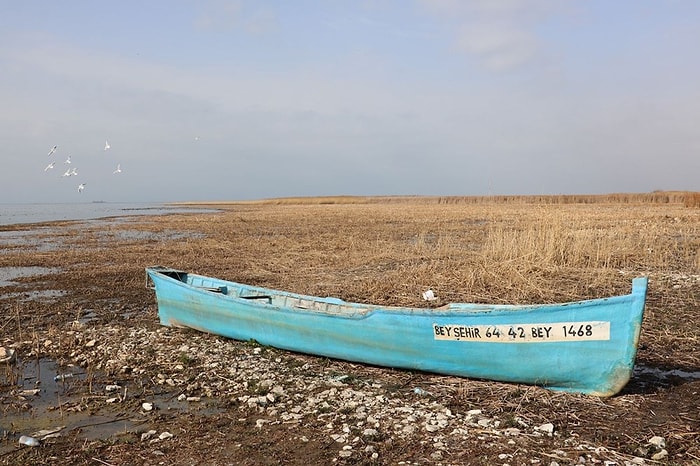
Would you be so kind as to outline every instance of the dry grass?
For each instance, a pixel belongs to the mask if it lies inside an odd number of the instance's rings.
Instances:
[[[674,363],[693,369],[698,366],[698,327],[685,324],[697,318],[700,281],[700,210],[685,207],[680,195],[670,204],[653,197],[651,203],[630,195],[620,197],[624,201],[591,203],[445,202],[432,198],[404,198],[346,203],[276,202],[218,204],[223,213],[171,216],[144,221],[143,228],[206,233],[206,238],[148,245],[152,262],[244,282],[315,295],[340,297],[347,300],[391,305],[424,306],[420,293],[429,287],[440,297],[436,305],[450,302],[528,303],[557,302],[627,293],[633,276],[648,275],[651,281],[642,339],[651,347],[673,348]],[[649,360],[668,365],[669,359],[658,351],[649,351]]]
[[[354,202],[350,204],[273,203],[219,205],[228,211],[212,218],[201,216],[208,244],[204,251],[215,252],[203,265],[205,270],[220,267],[233,272],[234,278],[261,281],[269,285],[292,287],[304,292],[331,292],[347,298],[415,305],[422,288],[433,287],[445,301],[541,302],[608,293],[628,286],[628,277],[622,278],[619,271],[640,274],[655,271],[683,271],[696,274],[699,265],[700,231],[697,212],[676,204],[628,202],[617,204],[545,204],[430,202],[419,198],[415,203],[402,198],[401,202]]]
[[[680,294],[700,268],[700,211],[678,203],[649,202],[629,196],[621,203],[584,203],[448,202],[435,198],[350,199],[350,203],[308,202],[275,202],[219,204],[220,213],[137,217],[134,221],[110,226],[89,225],[80,227],[80,235],[68,225],[46,231],[46,242],[60,238],[69,245],[58,250],[34,251],[29,257],[21,247],[6,247],[0,258],[0,266],[40,265],[71,270],[69,278],[78,287],[92,282],[97,269],[113,286],[90,290],[107,298],[117,290],[141,287],[144,267],[158,263],[225,278],[309,294],[338,296],[347,300],[393,305],[422,306],[421,292],[432,287],[442,302],[533,303],[563,301],[628,292],[632,275],[650,274],[652,278],[649,298],[683,310],[695,294]],[[137,230],[153,233],[124,240],[118,233]]]
[[[691,200],[700,197],[700,193],[684,191],[656,191],[649,193],[620,193],[589,195],[512,195],[478,196],[415,196],[411,195],[397,196],[342,196],[289,197],[244,201],[227,201],[183,202],[177,204],[186,205],[284,205],[355,204],[399,203],[422,204],[525,204],[539,205],[548,204],[679,204],[686,203],[686,206],[696,207],[700,204],[688,205]]]
[[[686,205],[686,193],[652,193],[648,195],[613,195],[605,197],[441,198],[342,198],[268,200],[259,202],[205,204],[221,212],[134,217],[130,222],[62,224],[39,233],[42,245],[58,241],[62,247],[54,249],[7,245],[0,256],[0,266],[55,266],[64,272],[47,278],[28,278],[32,289],[61,289],[69,292],[56,303],[37,301],[10,301],[0,325],[2,332],[22,340],[43,332],[55,341],[62,341],[55,331],[93,309],[100,320],[92,324],[158,327],[153,293],[145,287],[144,267],[159,264],[218,277],[297,292],[386,305],[424,306],[421,293],[431,287],[439,297],[438,305],[448,302],[530,303],[555,302],[628,293],[632,276],[648,275],[651,280],[637,363],[648,367],[700,371],[700,326],[688,324],[700,320],[700,209]],[[622,395],[605,401],[529,387],[397,372],[390,375],[414,384],[419,380],[433,390],[444,390],[444,400],[456,410],[483,407],[506,418],[524,418],[534,425],[548,421],[594,445],[607,445],[630,455],[653,434],[665,437],[674,455],[685,460],[698,457],[697,381],[650,388],[634,380]],[[357,373],[388,377],[386,370],[349,365]],[[19,327],[17,313],[33,316]]]

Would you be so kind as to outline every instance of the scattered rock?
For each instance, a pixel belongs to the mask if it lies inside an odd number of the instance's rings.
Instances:
[[[141,441],[144,441],[149,439],[158,432],[155,430],[150,430],[141,434]]]
[[[551,436],[553,434],[554,430],[554,425],[551,423],[546,423],[539,426],[535,427],[535,431],[546,433],[546,434]]]
[[[661,449],[666,447],[665,439],[659,436],[652,436],[648,441],[649,444],[653,446]]]

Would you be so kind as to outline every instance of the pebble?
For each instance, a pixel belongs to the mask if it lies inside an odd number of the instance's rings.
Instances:
[[[654,446],[658,448],[665,448],[666,444],[665,443],[665,439],[659,436],[652,436],[648,441],[649,444]]]
[[[554,425],[551,423],[546,423],[534,428],[536,431],[543,432],[551,436],[553,434],[554,430]]]
[[[577,446],[575,437],[567,438],[566,449],[556,436],[550,453],[537,447],[528,452],[534,441],[540,442],[545,435],[554,437],[556,425],[541,418],[510,418],[506,423],[503,412],[491,413],[482,406],[463,406],[455,403],[450,385],[422,383],[423,387],[409,386],[408,390],[388,390],[385,381],[341,372],[326,366],[327,361],[310,359],[307,363],[291,365],[274,350],[206,335],[186,332],[187,344],[182,344],[184,336],[179,329],[159,328],[155,331],[144,328],[100,327],[99,331],[108,334],[108,339],[96,329],[87,326],[75,331],[76,350],[73,358],[102,372],[143,374],[159,366],[160,373],[154,379],[157,384],[172,386],[179,392],[178,401],[195,402],[211,397],[238,402],[243,421],[254,413],[255,427],[263,431],[271,424],[299,425],[315,418],[327,440],[338,446],[338,458],[352,458],[356,461],[378,460],[381,448],[392,448],[392,442],[414,441],[420,436],[432,449],[419,464],[448,462],[450,452],[467,442],[483,442],[484,446],[499,445],[503,447],[497,460],[514,464],[538,464],[554,466],[569,455],[569,464],[600,464],[617,456],[608,450],[586,447],[579,456],[573,453]],[[660,460],[668,456],[663,438],[651,437],[648,447]],[[156,442],[174,437],[171,433],[150,430],[141,434],[141,440]],[[181,354],[190,355],[198,361],[196,378],[191,376],[192,367],[176,363]],[[147,412],[155,409],[152,402],[143,402],[140,407]],[[105,392],[117,391],[123,387],[114,384],[105,386]],[[147,353],[140,350],[145,345],[155,350]],[[310,442],[309,437],[300,436],[300,442]],[[78,342],[100,341],[90,346]],[[337,364],[347,370],[347,364]]]

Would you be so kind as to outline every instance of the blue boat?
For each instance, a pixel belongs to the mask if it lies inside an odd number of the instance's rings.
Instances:
[[[499,305],[454,303],[435,308],[411,308],[384,306],[347,302],[337,298],[309,296],[217,279],[160,266],[146,268],[149,282],[155,290],[160,322],[166,326],[186,327],[243,341],[254,340],[261,344],[292,351],[374,365],[505,382],[538,385],[551,389],[608,397],[619,392],[631,378],[637,350],[647,291],[647,277],[633,278],[631,294],[559,304],[525,305]]]

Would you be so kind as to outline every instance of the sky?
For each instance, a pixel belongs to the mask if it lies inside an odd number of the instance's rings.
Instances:
[[[596,194],[700,189],[700,2],[693,0],[203,0],[122,0],[115,2],[84,0],[0,0],[0,137],[3,167],[0,171],[0,203],[226,201],[300,196]],[[62,176],[73,167],[77,175]]]

